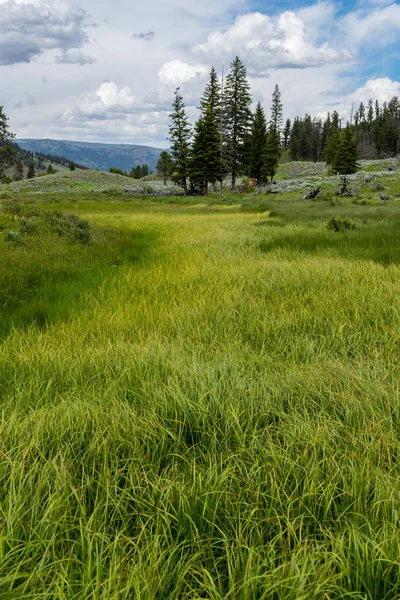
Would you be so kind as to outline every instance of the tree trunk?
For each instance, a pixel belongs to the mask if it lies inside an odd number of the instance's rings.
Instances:
[[[167,184],[167,175],[164,173],[163,179],[164,185],[165,187]]]
[[[220,196],[222,197],[224,195],[223,188],[223,182],[221,178],[220,183]]]
[[[232,173],[231,184],[231,191],[236,191],[236,177],[234,173]]]
[[[186,176],[183,181],[183,185],[184,191],[185,196],[186,196],[188,191],[187,188],[187,183]]]
[[[208,183],[206,180],[204,183],[204,188],[203,195],[206,195],[204,196],[208,195]]]

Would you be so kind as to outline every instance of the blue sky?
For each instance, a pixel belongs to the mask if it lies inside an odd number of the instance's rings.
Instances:
[[[323,116],[328,110],[337,109],[345,120],[353,105],[377,98],[382,102],[400,94],[400,70],[398,56],[400,37],[400,3],[389,0],[295,2],[288,0],[278,2],[251,0],[149,0],[139,6],[130,0],[81,0],[0,0],[0,102],[9,117],[11,129],[20,137],[49,137],[61,139],[142,143],[165,148],[169,115],[174,89],[180,85],[192,121],[196,119],[198,100],[206,84],[210,67],[227,70],[232,59],[238,54],[247,67],[254,100],[262,102],[268,114],[272,92],[276,82],[281,88],[285,117],[308,114]]]

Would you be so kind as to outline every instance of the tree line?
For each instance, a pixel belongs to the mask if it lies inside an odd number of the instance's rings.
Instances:
[[[388,102],[383,102],[381,106],[379,101],[370,99],[366,106],[362,101],[357,109],[351,108],[349,120],[344,125],[338,111],[328,113],[325,119],[313,118],[308,114],[301,118],[297,116],[292,122],[288,119],[285,124],[283,131],[283,148],[292,160],[324,161],[331,165],[332,161],[331,154],[343,129],[349,128],[352,132],[356,142],[359,159],[377,159],[395,156],[400,153],[400,100],[395,96]]]
[[[283,125],[283,108],[279,86],[274,87],[269,119],[260,103],[251,111],[252,100],[245,65],[237,56],[232,63],[224,85],[224,80],[220,81],[214,68],[210,71],[210,79],[201,98],[199,107],[200,115],[194,126],[190,125],[180,88],[176,88],[169,127],[170,153],[162,152],[156,170],[163,178],[165,184],[168,177],[181,186],[186,193],[208,193],[210,183],[213,190],[219,181],[222,194],[222,181],[229,173],[231,182],[231,190],[235,190],[237,177],[244,174],[261,185],[273,180],[282,157],[289,160],[325,161],[333,173],[348,174],[357,171],[359,158],[382,158],[400,153],[400,103],[397,97],[380,105],[371,99],[365,107],[362,102],[355,112],[352,107],[349,121],[343,124],[338,112],[328,113],[325,119],[313,118],[307,114],[303,118],[297,117],[292,122],[288,118]]]
[[[109,170],[110,173],[112,173],[136,179],[139,179],[148,175],[152,173],[147,164],[139,165],[133,167],[129,173],[126,171],[112,166]]]

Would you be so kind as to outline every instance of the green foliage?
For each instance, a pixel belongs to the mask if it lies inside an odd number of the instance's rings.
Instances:
[[[10,183],[10,178],[5,173],[5,168],[12,166],[15,162],[16,156],[15,150],[10,141],[16,136],[9,131],[8,119],[3,110],[3,106],[0,106],[0,183]]]
[[[328,230],[336,232],[342,232],[348,230],[352,230],[356,228],[356,223],[351,219],[345,217],[331,216],[326,226]]]
[[[200,118],[195,125],[193,146],[192,147],[192,155],[190,160],[189,169],[190,180],[192,185],[197,186],[204,190],[204,194],[208,194],[208,182],[213,184],[222,179],[226,171],[226,167],[222,158],[219,130],[215,115],[212,110],[210,105],[206,111],[205,116]]]
[[[171,145],[171,152],[174,163],[174,171],[171,176],[174,182],[183,187],[186,195],[188,190],[187,185],[187,180],[189,173],[190,143],[192,131],[185,110],[185,105],[182,97],[179,92],[180,87],[175,90],[175,99],[172,106],[173,111],[170,115],[169,138]]]
[[[214,67],[212,67],[210,74],[210,78],[209,82],[206,87],[202,97],[200,101],[200,109],[204,118],[209,108],[213,117],[220,126],[221,112],[221,85]]]
[[[235,191],[236,185],[236,178],[243,170],[245,147],[245,143],[250,132],[252,116],[250,108],[251,104],[250,86],[247,80],[247,73],[244,65],[237,56],[231,65],[231,69],[227,77],[224,91],[223,100],[224,115],[223,116],[223,136],[224,140],[223,153],[223,157],[231,174],[231,189]]]
[[[352,129],[348,126],[341,132],[332,166],[333,170],[338,173],[344,175],[349,175],[355,173],[359,168],[358,160],[357,143]]]
[[[332,128],[329,133],[327,139],[326,145],[324,151],[324,158],[327,165],[333,167],[335,160],[336,155],[340,145],[341,139],[340,130],[337,128]]]
[[[55,174],[56,172],[56,171],[52,166],[50,163],[47,168],[46,173],[49,175]]]
[[[115,167],[111,167],[109,170],[110,173],[116,174],[127,177],[130,176],[126,173],[127,172]]]
[[[70,171],[75,171],[76,167],[75,162],[71,162],[70,165]]]
[[[249,173],[250,177],[255,178],[259,184],[263,182],[262,172],[263,168],[264,154],[267,141],[267,125],[264,111],[260,103],[258,103],[252,120],[252,125],[249,143],[250,154],[249,169]]]
[[[36,172],[35,167],[33,162],[30,162],[28,167],[27,178],[27,179],[31,179],[35,178],[36,174]]]
[[[15,162],[15,166],[13,180],[16,181],[20,181],[24,179],[24,172],[22,160],[18,158]]]
[[[132,167],[132,168],[129,174],[129,177],[136,179],[140,179],[149,175],[149,169],[147,164],[142,164],[144,165],[137,165],[136,167]],[[128,176],[127,172],[123,172],[123,174]]]
[[[172,174],[174,168],[174,164],[171,155],[167,151],[163,151],[160,155],[156,168],[157,172],[163,179],[164,187],[167,183],[167,180]]]
[[[267,182],[269,177],[272,181],[276,173],[278,166],[281,152],[279,132],[277,132],[271,122],[267,136],[267,140],[262,158],[263,157],[261,175],[263,180]]]
[[[5,229],[3,238],[5,242],[9,242],[14,244],[16,245],[20,245],[23,243],[23,239],[21,233],[18,231],[11,230],[9,229]]]
[[[89,242],[91,238],[89,225],[88,221],[82,219],[75,215],[68,215],[58,211],[45,211],[29,205],[22,205],[14,201],[4,203],[4,205],[0,210],[0,232],[4,231],[4,241],[21,241],[28,236],[44,236],[55,235],[64,237],[72,241],[80,242],[85,244]],[[7,229],[12,225],[13,229]],[[16,237],[14,240],[14,233]]]
[[[271,118],[268,130],[266,142],[262,156],[261,176],[263,180],[267,181],[269,177],[273,180],[277,169],[282,152],[280,134],[280,130],[282,123],[282,109],[281,94],[278,86],[276,84],[272,97]]]

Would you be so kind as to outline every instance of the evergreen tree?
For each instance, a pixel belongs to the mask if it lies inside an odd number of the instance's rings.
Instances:
[[[18,158],[15,163],[15,168],[13,180],[15,181],[19,181],[24,179],[24,172],[22,160]]]
[[[15,162],[16,158],[16,153],[14,148],[10,142],[16,136],[9,131],[8,119],[3,110],[3,106],[0,106],[0,183],[9,181],[9,179],[5,173],[5,168],[12,166]]]
[[[249,149],[250,155],[249,173],[250,177],[254,177],[260,184],[262,181],[262,176],[263,156],[267,141],[267,125],[264,111],[259,101],[257,105],[252,122],[252,127],[250,137]]]
[[[204,116],[200,117],[195,126],[194,138],[189,168],[191,185],[199,185],[203,190],[203,194],[208,194],[208,182],[214,185],[217,181],[222,179],[226,171],[226,167],[223,160],[221,150],[219,128],[211,107],[209,105]]]
[[[48,175],[55,174],[56,172],[55,170],[50,163],[49,164],[46,171]]]
[[[212,115],[216,120],[220,124],[221,108],[221,86],[216,72],[213,66],[210,73],[210,79],[205,89],[202,97],[200,101],[200,109],[203,117],[205,116],[208,108],[210,107]]]
[[[30,162],[28,167],[27,178],[28,179],[32,179],[34,178],[36,174],[34,164],[33,162]]]
[[[288,149],[290,140],[291,132],[291,123],[290,119],[286,119],[285,127],[283,133],[283,146],[285,150]]]
[[[332,126],[325,146],[324,153],[324,157],[325,161],[328,166],[333,167],[334,162],[335,158],[340,142],[340,132],[338,127],[334,127]]]
[[[282,123],[282,109],[281,94],[277,85],[275,85],[274,91],[272,96],[271,119],[268,131],[267,140],[264,151],[263,160],[262,177],[267,181],[269,176],[272,181],[277,169],[282,152],[280,137],[280,131]]]
[[[173,163],[171,155],[167,151],[163,151],[161,154],[156,166],[157,172],[163,179],[164,186],[166,186],[168,177],[170,176],[173,170]]]
[[[347,175],[355,173],[359,168],[358,162],[357,143],[351,127],[347,126],[341,133],[338,148],[332,165],[334,171],[342,175]]]
[[[236,177],[243,171],[244,143],[250,131],[251,121],[251,113],[250,108],[251,102],[250,87],[247,80],[247,75],[245,67],[237,56],[231,65],[231,70],[227,77],[224,93],[224,158],[229,170],[231,173],[231,189],[236,190]]]
[[[69,166],[70,170],[71,171],[75,171],[76,167],[75,163],[73,162],[71,162]]]
[[[268,181],[269,176],[272,182],[276,173],[280,158],[281,154],[281,150],[279,140],[279,134],[271,123],[268,130],[266,146],[265,147],[263,156],[262,179]]]
[[[280,133],[282,125],[282,120],[283,106],[281,100],[281,93],[279,89],[278,85],[275,85],[274,91],[272,96],[271,119],[271,124],[276,133],[278,137],[280,143]]]
[[[172,106],[174,110],[170,115],[169,139],[171,143],[171,152],[174,162],[174,172],[171,177],[175,182],[183,187],[185,195],[187,194],[187,182],[190,152],[190,148],[191,128],[185,110],[185,105],[182,97],[179,93],[179,87],[175,92],[175,99]]]

